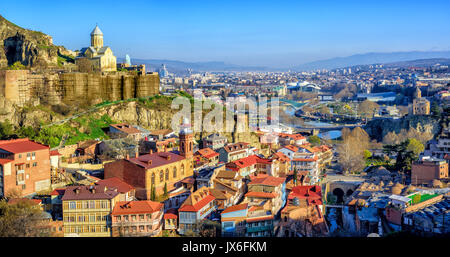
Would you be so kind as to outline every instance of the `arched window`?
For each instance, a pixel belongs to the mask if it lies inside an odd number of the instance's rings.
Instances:
[[[177,176],[177,169],[175,166],[173,169],[173,178],[176,178]]]
[[[181,175],[184,175],[184,164],[182,164],[181,167]]]
[[[189,151],[192,151],[192,141],[189,145]]]
[[[163,182],[164,176],[162,169],[160,172],[160,182]]]
[[[169,180],[169,170],[167,167],[165,174],[165,179],[166,181]]]
[[[155,173],[152,173],[151,180],[151,182],[154,186],[155,182]]]

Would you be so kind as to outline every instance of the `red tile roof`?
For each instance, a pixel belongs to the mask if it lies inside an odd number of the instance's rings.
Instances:
[[[108,188],[104,186],[100,185],[96,185],[94,186],[70,186],[66,188],[64,195],[62,199],[63,201],[66,200],[84,200],[111,199],[118,195],[120,193],[114,189]],[[95,191],[91,190],[95,188]],[[78,193],[76,192],[78,189]]]
[[[175,209],[170,209],[165,212],[167,213],[165,213],[163,218],[166,219],[177,219],[178,215],[177,214],[178,211]]]
[[[285,178],[280,177],[276,177],[270,176],[266,174],[259,174],[256,176],[250,176],[251,182],[247,184],[250,185],[256,185],[258,184],[272,186],[276,187],[285,182]]]
[[[288,199],[292,199],[296,198],[301,199],[306,199],[309,205],[321,205],[322,203],[322,194],[321,187],[317,185],[308,186],[294,186],[288,196]]]
[[[56,188],[58,189],[54,189],[50,194],[51,195],[64,195],[65,191],[65,188]]]
[[[162,209],[163,205],[162,203],[147,200],[145,201],[125,201],[117,202],[111,214],[113,215],[134,214],[151,213],[159,211]]]
[[[181,160],[182,160],[186,158],[182,156],[174,153],[168,152],[159,152],[157,153],[142,155],[137,158],[131,158],[127,160],[135,164],[143,167],[146,169],[150,169],[161,166],[180,161]]]
[[[297,140],[306,139],[305,137],[300,134],[293,134],[279,133],[279,136],[284,138],[288,137],[294,139],[292,140]]]
[[[113,178],[104,179],[97,182],[96,183],[97,185],[101,185],[106,186],[109,188],[117,188],[118,192],[123,194],[131,191],[135,188],[119,178],[115,177],[111,177]]]
[[[36,151],[41,150],[49,149],[49,147],[30,140],[27,138],[22,138],[24,139],[5,140],[1,140],[0,143],[0,149],[13,153],[20,153]]]
[[[50,152],[50,156],[54,156],[61,155],[58,151],[59,150],[53,150],[51,151]]]
[[[241,204],[232,206],[231,206],[222,211],[222,214],[231,212],[243,210],[248,208],[248,204],[246,203]]]
[[[278,196],[278,194],[276,193],[257,192],[249,192],[245,194],[246,197],[263,198],[274,198]]]
[[[204,148],[199,150],[198,149],[197,153],[202,156],[209,159],[214,157],[219,156],[219,153],[218,153],[213,150],[209,148]]]
[[[250,155],[250,156],[239,159],[235,161],[231,162],[227,164],[227,168],[234,170],[237,170],[251,166],[257,163],[261,163],[270,164],[272,163],[272,160],[262,158],[256,155]]]

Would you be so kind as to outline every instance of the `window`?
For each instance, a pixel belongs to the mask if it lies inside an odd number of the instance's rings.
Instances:
[[[156,174],[152,173],[151,182],[153,186],[155,183],[155,175]]]
[[[151,231],[152,229],[150,225],[147,225],[147,231]]]
[[[136,215],[132,215],[132,221],[136,221]]]
[[[176,178],[177,176],[177,169],[175,166],[173,169],[173,178]]]
[[[142,233],[144,231],[145,227],[146,226],[141,225],[140,227],[139,225],[139,229]]]
[[[144,215],[139,215],[139,219],[142,220],[144,220]]]
[[[121,216],[116,216],[116,220],[119,221],[121,221]]]
[[[95,222],[95,215],[93,214],[92,213],[89,217],[89,222]]]
[[[124,215],[124,219],[125,221],[129,221],[129,216],[128,215]]]
[[[82,205],[83,207],[83,209],[88,209],[89,207],[89,202],[87,201],[83,201]]]
[[[182,164],[181,167],[181,175],[184,175],[184,164]]]
[[[105,208],[109,207],[107,205],[107,201],[101,201],[101,208],[105,209]]]
[[[37,167],[37,162],[34,162],[33,165],[33,167]]]
[[[147,220],[151,220],[151,214],[147,214]]]
[[[165,175],[165,179],[166,181],[169,180],[169,169],[166,169]]]
[[[70,201],[72,202],[69,202],[69,208],[72,209],[76,209],[76,203],[74,201]]]
[[[95,209],[95,201],[90,201],[90,205],[89,208],[94,209]]]
[[[101,214],[97,214],[97,222],[102,221],[102,215]]]
[[[164,175],[162,169],[160,172],[160,182],[162,182],[164,178]]]
[[[81,209],[82,207],[82,203],[80,202],[76,202],[76,207],[77,209]]]

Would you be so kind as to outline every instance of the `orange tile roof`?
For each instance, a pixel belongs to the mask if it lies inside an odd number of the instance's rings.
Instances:
[[[291,160],[293,161],[308,162],[313,162],[318,160],[318,158],[319,157],[315,156],[312,158],[298,158]]]
[[[112,124],[109,126],[116,128],[118,130],[123,132],[127,134],[133,134],[142,133],[141,131],[130,125],[126,123],[121,123],[117,124]]]
[[[0,159],[0,163],[1,165],[12,162],[14,160],[8,159]]]
[[[51,151],[50,152],[50,156],[55,156],[62,155],[57,151],[59,150],[53,150]]]
[[[234,205],[229,207],[222,211],[222,215],[224,213],[227,213],[237,211],[243,210],[248,208],[248,204],[246,203],[242,203],[244,204]]]
[[[244,195],[247,197],[264,198],[274,198],[278,196],[278,194],[276,193],[257,192],[249,192]]]
[[[215,200],[216,198],[210,193],[209,188],[202,187],[196,191],[191,194],[183,203],[179,209],[179,213],[180,211],[191,212],[196,212],[203,208],[206,205],[211,202]]]
[[[283,147],[294,152],[297,152],[298,151],[298,147],[296,147],[291,145],[287,145]]]
[[[113,215],[134,214],[151,213],[162,210],[163,204],[158,202],[151,201],[145,200],[147,201],[125,201],[117,202],[115,205],[113,210],[111,214]]]
[[[234,161],[227,164],[227,168],[229,168],[233,170],[236,170],[248,167],[253,165],[257,163],[262,163],[269,164],[273,161],[269,159],[262,158],[256,155],[250,155],[250,156],[239,159]],[[232,167],[235,165],[237,167]]]

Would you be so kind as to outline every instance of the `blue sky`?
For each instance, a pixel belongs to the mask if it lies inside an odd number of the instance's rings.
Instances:
[[[27,28],[41,31],[52,36],[55,44],[64,46],[73,50],[89,45],[89,34],[97,22],[104,34],[104,44],[110,46],[117,57],[122,57],[128,53],[132,58],[180,60],[185,61],[225,61],[233,64],[284,67],[317,60],[368,52],[425,51],[450,50],[450,1],[382,1],[362,0],[356,1],[282,1],[251,1],[218,0],[150,1],[137,0],[127,1],[88,1],[80,0],[48,1],[24,0],[18,1],[0,0],[0,14],[17,25]]]

